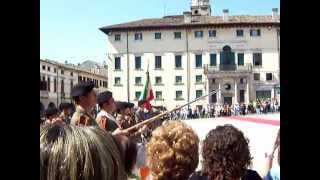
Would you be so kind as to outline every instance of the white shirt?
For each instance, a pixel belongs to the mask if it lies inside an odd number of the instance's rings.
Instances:
[[[101,116],[105,116],[109,119],[115,122],[117,122],[115,118],[110,114],[104,110],[102,110],[97,114],[97,118],[100,118]]]

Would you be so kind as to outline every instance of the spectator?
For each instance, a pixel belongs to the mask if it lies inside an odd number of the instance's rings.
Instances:
[[[122,180],[127,178],[125,172],[123,163],[121,159],[121,155],[118,149],[114,139],[110,134],[100,128],[90,127],[80,127],[58,123],[43,125],[40,129],[40,179],[43,180],[68,179],[73,180]]]
[[[280,129],[279,129],[277,137],[275,142],[274,145],[272,152],[267,157],[267,165],[266,170],[264,176],[264,180],[280,180]],[[278,164],[279,166],[274,167],[272,166],[275,152],[278,148],[278,158],[277,156]]]
[[[58,109],[53,106],[49,106],[45,113],[46,115],[45,125],[46,124],[50,124],[58,121],[60,122],[64,122],[57,116],[59,116],[59,112]]]
[[[188,179],[191,173],[193,173],[197,166],[199,157],[198,150],[199,139],[195,132],[187,125],[180,121],[169,121],[169,122],[157,128],[153,133],[153,135],[150,141],[147,145],[147,161],[152,174],[153,180],[183,180]]]
[[[203,170],[194,174],[189,178],[192,180],[197,180],[201,179],[210,180],[235,180],[239,179],[252,180],[261,180],[261,178],[256,171],[246,169],[250,166],[252,158],[249,149],[248,143],[248,139],[246,139],[241,131],[231,125],[225,125],[223,126],[218,126],[214,129],[209,132],[203,142],[202,153],[203,158],[202,165]]]

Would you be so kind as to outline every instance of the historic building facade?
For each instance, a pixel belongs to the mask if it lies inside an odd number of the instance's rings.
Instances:
[[[50,60],[46,59],[40,59],[40,106],[43,106],[43,108],[47,108],[48,104],[51,103],[55,104],[57,106],[62,102],[71,102],[72,100],[70,95],[72,87],[81,81],[93,81],[96,85],[97,91],[101,92],[107,89],[108,86],[107,81],[107,69],[103,66],[88,66],[85,62],[81,64],[77,65],[70,64],[66,63],[65,64]]]
[[[217,90],[218,93],[197,102],[191,106],[205,106],[209,104],[238,103],[248,103],[258,98],[274,98],[278,97],[275,90],[279,83],[280,23],[278,9],[274,8],[269,15],[254,16],[242,15],[230,15],[228,10],[223,10],[223,16],[213,16],[209,0],[192,0],[191,12],[185,12],[181,15],[169,16],[153,19],[144,19],[121,24],[106,26],[99,29],[109,36],[107,43],[109,73],[108,74],[110,87],[117,100],[137,101],[142,91],[146,78],[145,74],[148,67],[155,97],[154,105],[163,105],[171,108],[188,102],[213,90]]]

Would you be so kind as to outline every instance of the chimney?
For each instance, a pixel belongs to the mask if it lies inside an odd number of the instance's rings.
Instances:
[[[185,11],[184,13],[183,11],[184,19],[184,23],[191,23],[191,12]]]
[[[227,22],[229,18],[229,10],[228,9],[224,9],[223,12],[223,21]]]
[[[278,20],[278,8],[272,8],[272,19],[274,20]]]

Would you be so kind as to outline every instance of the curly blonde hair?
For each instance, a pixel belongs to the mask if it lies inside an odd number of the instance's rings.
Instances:
[[[199,139],[197,135],[191,127],[180,121],[171,121],[159,127],[152,133],[152,137],[150,141],[147,145],[147,162],[152,173],[153,179],[158,180],[178,180],[187,179],[194,171],[198,167],[199,153],[198,151],[199,147]]]

